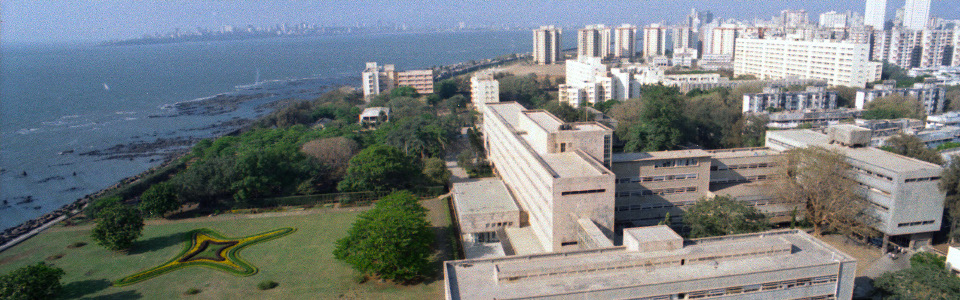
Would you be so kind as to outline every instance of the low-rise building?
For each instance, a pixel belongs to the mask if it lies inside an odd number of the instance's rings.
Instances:
[[[766,135],[766,147],[779,151],[816,146],[836,150],[844,154],[853,172],[852,179],[860,184],[869,212],[879,221],[873,226],[885,236],[902,236],[909,239],[911,247],[929,243],[932,233],[940,229],[944,205],[945,194],[938,186],[943,168],[937,165],[870,147],[848,147],[839,145],[827,135],[810,130],[795,130],[768,131]],[[846,126],[869,131],[870,130],[852,125]]]
[[[390,64],[384,66],[380,66],[375,62],[367,62],[365,70],[361,73],[362,81],[362,90],[365,98],[368,102],[373,96],[388,92],[394,88],[401,86],[409,86],[415,88],[419,94],[428,94],[433,93],[434,75],[432,70],[414,70],[401,72],[397,72],[394,65]]]
[[[927,116],[926,121],[926,127],[949,126],[956,126],[960,125],[960,111],[953,111],[942,114]]]
[[[600,58],[594,57],[587,57],[575,60],[566,60],[566,82],[560,85],[558,98],[562,103],[566,103],[576,108],[588,103],[593,104],[609,100],[623,100],[640,97],[640,82],[635,79],[635,67],[617,68],[610,68],[601,62]]]
[[[390,109],[386,107],[368,107],[363,110],[359,116],[359,123],[364,124],[372,124],[389,121],[389,117]]]
[[[751,94],[744,94],[742,107],[743,113],[762,112],[772,109],[781,111],[816,110],[836,109],[836,100],[837,96],[836,92],[828,91],[822,86],[808,86],[805,91],[788,92],[779,87],[773,86],[764,88],[763,93]]]
[[[882,84],[878,84],[871,90],[866,90],[862,89],[857,91],[855,104],[857,109],[865,109],[868,103],[882,97],[893,95],[899,95],[914,98],[920,103],[926,115],[934,115],[943,112],[945,104],[945,89],[934,82],[915,83],[912,88],[896,88],[896,82],[892,80],[887,80]]]
[[[471,299],[699,299],[703,298],[742,299],[848,299],[852,297],[857,262],[854,258],[800,230],[780,230],[749,234],[685,240],[665,226],[626,229],[624,233],[624,245],[583,251],[450,261],[444,263],[444,285],[446,300]]]
[[[768,119],[767,127],[781,129],[796,128],[805,125],[810,125],[814,127],[822,127],[830,125],[836,125],[842,122],[855,120],[860,114],[860,110],[844,108],[832,109],[819,110],[821,109],[798,111],[788,111],[763,113]]]
[[[397,86],[408,86],[413,87],[420,95],[431,94],[434,92],[434,77],[433,70],[428,69],[424,70],[415,70],[399,72],[397,75]]]
[[[485,109],[487,103],[495,103],[499,102],[499,83],[495,78],[494,80],[493,71],[486,71],[478,72],[471,77],[471,101],[476,110],[482,114]]]

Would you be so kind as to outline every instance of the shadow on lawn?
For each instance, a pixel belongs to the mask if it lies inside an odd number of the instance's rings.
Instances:
[[[110,287],[112,283],[104,279],[99,279],[95,280],[86,280],[71,282],[67,284],[63,285],[63,289],[62,298],[75,299],[83,297],[90,294],[95,293]]]
[[[130,255],[139,254],[156,251],[162,249],[172,246],[181,244],[187,241],[187,236],[185,231],[183,232],[177,232],[162,236],[155,237],[145,240],[137,240],[129,252]]]
[[[83,299],[100,300],[108,300],[106,299],[115,300],[139,299],[143,297],[141,294],[135,291],[123,291],[95,297],[87,298]]]

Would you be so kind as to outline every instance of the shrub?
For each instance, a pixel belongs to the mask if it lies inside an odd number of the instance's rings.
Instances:
[[[258,289],[263,290],[267,290],[272,289],[278,286],[278,283],[274,281],[270,280],[264,280],[266,281],[262,281],[257,285]]]
[[[364,274],[355,274],[353,277],[354,282],[358,284],[362,284],[368,281],[368,277]]]
[[[105,209],[99,212],[99,219],[92,232],[91,236],[99,244],[111,250],[116,250],[116,251],[129,249],[133,245],[133,241],[137,239],[141,234],[144,225],[142,216],[134,209],[126,206],[116,205]]]
[[[62,289],[60,279],[64,274],[63,270],[45,263],[41,262],[36,264],[22,267],[4,275],[0,275],[0,299],[55,299]]]

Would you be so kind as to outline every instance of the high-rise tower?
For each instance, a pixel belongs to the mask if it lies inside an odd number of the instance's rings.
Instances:
[[[560,58],[560,46],[561,30],[553,26],[542,26],[538,29],[533,30],[533,58],[535,63],[540,64],[552,64],[557,63]]]
[[[883,30],[886,17],[886,5],[887,0],[866,0],[865,4],[864,17],[864,25],[872,26],[876,30]]]
[[[906,0],[904,8],[904,19],[903,26],[906,28],[916,30],[921,30],[925,28],[929,20],[930,0]]]

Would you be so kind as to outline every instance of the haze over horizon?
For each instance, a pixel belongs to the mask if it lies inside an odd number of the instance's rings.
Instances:
[[[752,0],[734,1],[709,0],[589,1],[516,1],[450,2],[439,0],[429,0],[413,2],[397,1],[290,1],[276,0],[254,1],[159,1],[77,0],[55,1],[11,0],[0,3],[0,39],[4,44],[92,42],[139,37],[145,34],[166,33],[178,28],[189,30],[197,28],[216,29],[225,25],[238,26],[253,25],[263,27],[284,23],[291,24],[302,23],[335,26],[390,24],[405,24],[411,27],[450,28],[463,21],[467,27],[491,25],[526,26],[548,25],[575,26],[598,23],[612,24],[627,23],[641,25],[663,21],[671,23],[681,20],[694,8],[702,11],[711,10],[717,18],[734,18],[743,20],[768,19],[784,9],[806,9],[812,21],[816,21],[819,14],[830,10],[863,12],[863,0],[789,0],[767,1]],[[960,0],[932,0],[931,17],[960,18]],[[889,0],[887,7],[889,18],[904,0]]]

